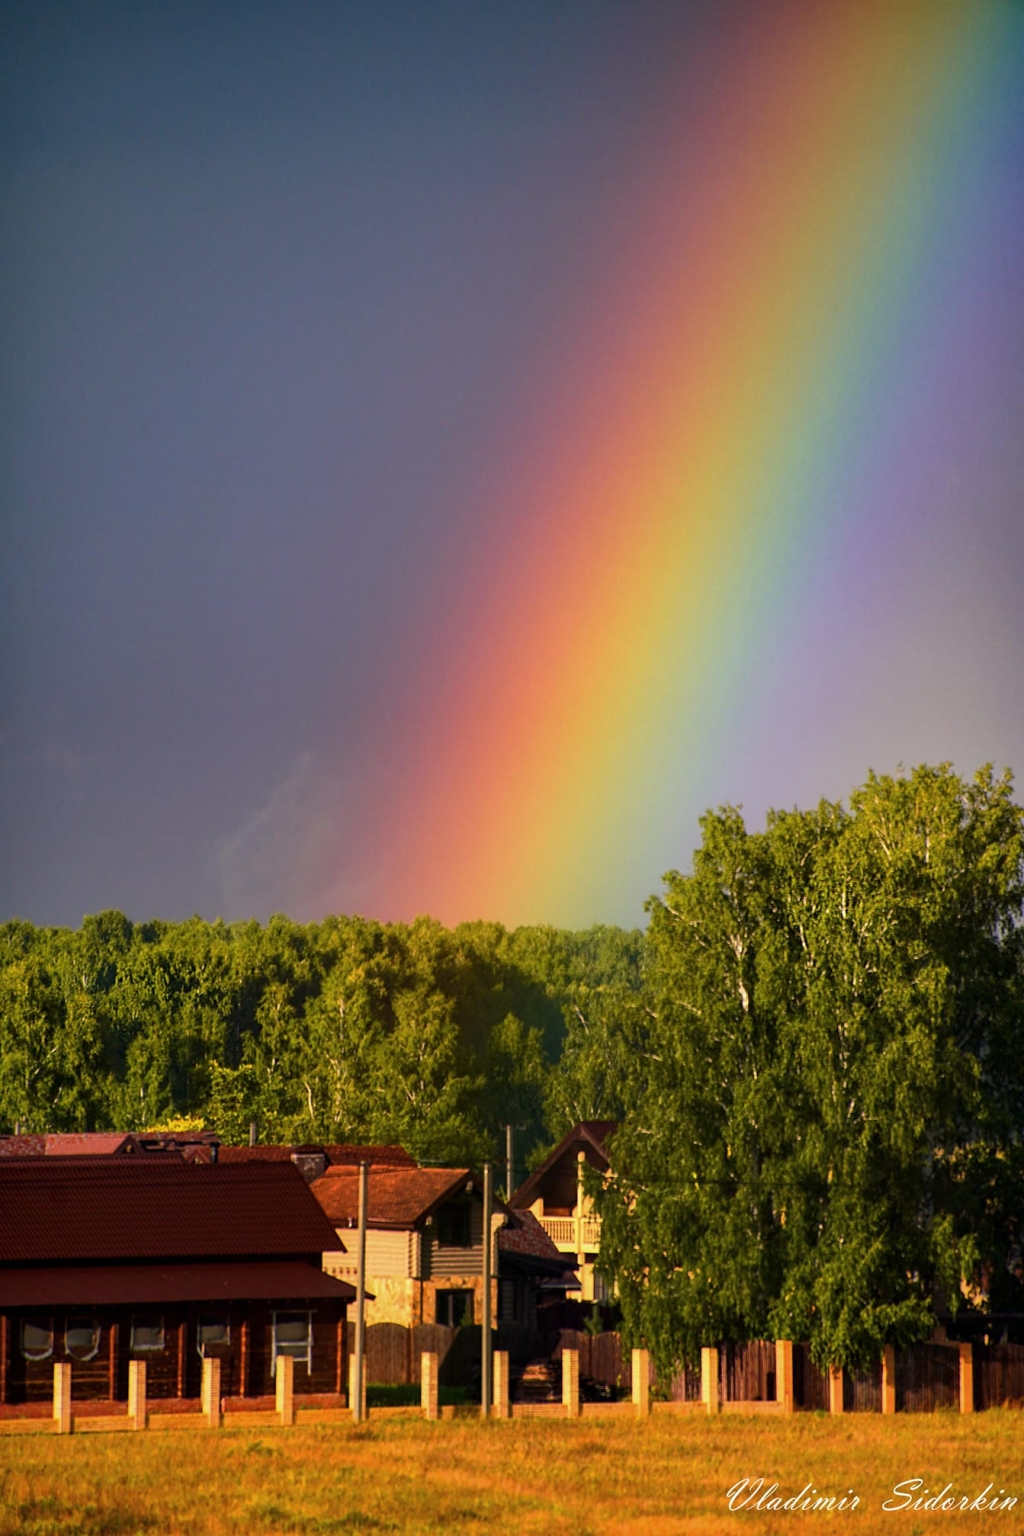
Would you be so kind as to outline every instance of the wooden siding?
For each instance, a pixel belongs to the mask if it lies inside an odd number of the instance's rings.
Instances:
[[[3,1384],[6,1402],[46,1402],[53,1394],[53,1363],[70,1360],[72,1367],[72,1400],[128,1400],[128,1364],[133,1357],[147,1362],[147,1395],[154,1400],[200,1397],[203,1362],[197,1347],[199,1318],[227,1315],[231,1337],[226,1344],[207,1347],[207,1353],[221,1360],[223,1396],[258,1396],[273,1393],[272,1336],[273,1310],[313,1312],[312,1372],[298,1359],[295,1365],[295,1392],[336,1392],[344,1389],[344,1363],[339,1364],[339,1348],[343,1350],[343,1305],[322,1299],[310,1302],[254,1303],[137,1309],[97,1307],[93,1312],[31,1314],[25,1311],[8,1315],[8,1370]],[[67,1354],[63,1341],[68,1317],[96,1316],[100,1323],[99,1351],[91,1361],[80,1361]],[[51,1317],[54,1324],[54,1351],[46,1360],[26,1361],[20,1350],[22,1316],[41,1322]],[[160,1350],[130,1350],[132,1316],[148,1320],[164,1317],[164,1348]]]
[[[433,1279],[480,1275],[482,1271],[482,1252],[483,1218],[482,1205],[477,1199],[470,1204],[470,1245],[465,1247],[439,1244],[436,1235],[436,1223],[428,1229],[423,1249],[423,1277]]]
[[[366,1274],[390,1278],[409,1278],[413,1273],[411,1239],[417,1234],[400,1230],[368,1230],[366,1236]],[[346,1252],[328,1251],[322,1255],[323,1268],[329,1273],[337,1275],[354,1284],[358,1269],[358,1233],[345,1228],[338,1229],[339,1235],[346,1245]]]

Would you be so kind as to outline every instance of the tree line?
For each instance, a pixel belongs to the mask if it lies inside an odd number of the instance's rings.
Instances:
[[[261,1141],[397,1142],[425,1161],[479,1163],[503,1148],[502,1126],[513,1123],[523,1155],[568,1130],[577,1106],[558,1075],[567,1000],[582,989],[639,987],[643,935],[602,926],[577,934],[542,927],[507,930],[497,923],[469,923],[450,931],[425,917],[405,926],[337,916],[304,926],[277,915],[268,922],[132,922],[118,911],[85,917],[80,929],[40,928],[18,921],[0,925],[0,1129],[7,1132],[159,1128],[188,1120],[214,1128],[228,1143],[244,1142],[254,1121]]]
[[[600,926],[582,933],[475,922],[449,930],[425,918],[406,926],[331,916],[320,923],[133,923],[118,912],[87,918],[77,932],[13,922],[0,927],[0,1129],[142,1129],[192,1117],[238,1143],[256,1120],[261,1141],[399,1141],[422,1160],[470,1163],[501,1156],[503,1125],[515,1124],[521,1153],[537,1156],[580,1118],[618,1119],[611,1179],[591,1186],[603,1219],[602,1268],[615,1285],[627,1335],[650,1346],[661,1366],[695,1358],[702,1342],[755,1337],[810,1337],[817,1360],[857,1367],[876,1357],[882,1344],[927,1338],[937,1316],[965,1310],[1024,1314],[1024,921],[1024,812],[1013,802],[1011,778],[983,770],[969,781],[943,766],[870,779],[843,804],[769,814],[764,831],[749,831],[735,807],[707,813],[691,872],[667,874],[644,933]]]

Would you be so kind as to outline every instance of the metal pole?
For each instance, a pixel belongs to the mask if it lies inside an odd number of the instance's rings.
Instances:
[[[363,1417],[365,1332],[365,1280],[368,1168],[368,1164],[363,1160],[359,1165],[358,1202],[357,1273],[355,1361],[352,1413],[356,1423]]]
[[[492,1166],[485,1162],[483,1170],[483,1258],[482,1267],[483,1287],[481,1328],[482,1346],[481,1369],[481,1418],[487,1418],[490,1412],[492,1393],[491,1285],[492,1264],[491,1259]]]
[[[509,1123],[506,1128],[506,1201],[510,1200],[514,1190],[514,1159],[513,1126]]]

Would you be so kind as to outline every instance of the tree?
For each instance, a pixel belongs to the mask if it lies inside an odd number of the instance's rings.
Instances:
[[[664,897],[650,902],[649,957],[650,1056],[613,1146],[614,1183],[599,1196],[605,1220],[601,1257],[616,1275],[629,1331],[645,1337],[662,1361],[694,1356],[702,1341],[758,1336],[810,1336],[816,1359],[855,1367],[876,1356],[882,1344],[926,1337],[938,1302],[952,1310],[984,1287],[995,1263],[1011,1261],[1021,1201],[1014,1184],[1024,1088],[1019,1047],[1024,829],[1009,779],[984,770],[966,784],[944,765],[897,778],[870,777],[846,808],[823,802],[815,811],[770,814],[765,832],[751,835],[734,809],[707,815],[691,876],[668,875]],[[1006,1252],[991,1253],[995,1231]]]

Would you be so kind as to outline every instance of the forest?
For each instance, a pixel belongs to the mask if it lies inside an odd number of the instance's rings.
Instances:
[[[39,928],[17,920],[0,926],[0,1130],[51,1131],[159,1128],[187,1121],[212,1127],[226,1142],[245,1142],[254,1120],[261,1141],[397,1142],[422,1160],[478,1164],[504,1148],[503,1126],[513,1124],[523,1159],[564,1133],[577,1119],[601,1108],[576,1086],[566,1045],[566,1018],[584,1019],[595,998],[631,995],[640,987],[643,934],[600,926],[578,935],[542,927],[507,930],[497,923],[468,923],[450,931],[425,917],[405,926],[337,916],[304,927],[278,915],[267,922],[133,922],[118,911],[87,916],[78,930]]]
[[[667,874],[643,932],[599,926],[580,933],[475,921],[450,930],[425,917],[406,925],[335,916],[316,923],[133,922],[117,911],[87,917],[76,932],[11,921],[0,927],[0,1130],[142,1129],[198,1121],[239,1143],[255,1120],[261,1141],[399,1141],[422,1160],[472,1163],[501,1156],[503,1126],[516,1125],[520,1173],[580,1118],[616,1118],[612,1178],[591,1188],[603,1219],[601,1266],[615,1285],[625,1332],[665,1363],[694,1356],[709,1338],[810,1337],[817,1359],[854,1366],[876,1358],[881,1345],[927,1338],[936,1318],[974,1311],[997,1319],[1024,1313],[1024,818],[1010,778],[985,768],[968,780],[943,765],[865,781],[848,802],[769,814],[764,831],[749,831],[738,808],[708,811],[690,871]]]

